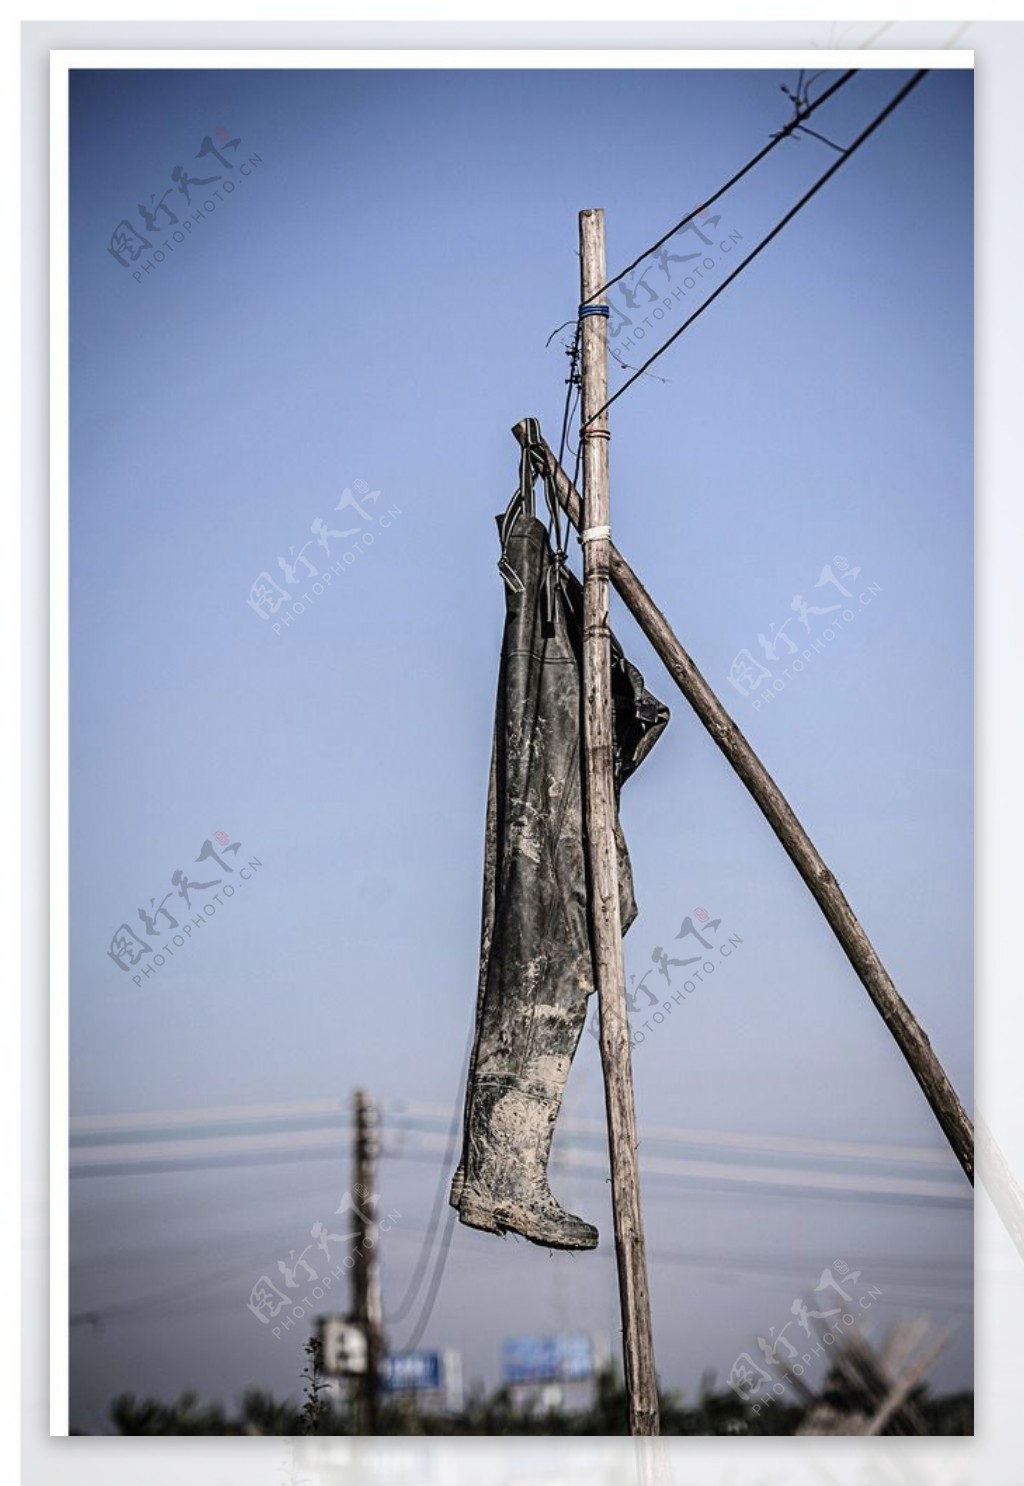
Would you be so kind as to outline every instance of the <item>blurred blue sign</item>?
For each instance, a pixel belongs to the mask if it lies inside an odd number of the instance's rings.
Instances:
[[[502,1377],[506,1383],[586,1381],[593,1376],[593,1350],[590,1336],[567,1336],[511,1338],[505,1340],[502,1347]]]
[[[436,1351],[415,1351],[388,1357],[384,1360],[382,1380],[385,1390],[391,1392],[441,1390],[444,1386],[444,1372],[441,1353]]]

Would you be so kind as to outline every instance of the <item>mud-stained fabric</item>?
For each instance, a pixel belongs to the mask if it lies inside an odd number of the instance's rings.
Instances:
[[[534,449],[523,454],[519,488],[498,524],[506,606],[487,807],[481,949],[475,1032],[467,1082],[462,1159],[449,1198],[466,1224],[494,1232],[512,1231],[551,1247],[590,1248],[598,1241],[595,1228],[561,1209],[547,1185],[547,1165],[553,1129],[594,983],[588,904],[583,802],[582,713],[582,588],[534,512],[533,484],[544,465]],[[651,695],[613,637],[612,654],[616,794],[649,751],[669,720],[668,708]],[[624,932],[637,914],[629,858],[616,814],[621,917]],[[556,535],[554,492],[545,487]]]

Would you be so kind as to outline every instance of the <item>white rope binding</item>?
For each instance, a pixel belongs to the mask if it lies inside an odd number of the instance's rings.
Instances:
[[[609,524],[600,526],[589,528],[580,533],[579,539],[581,544],[591,541],[611,539],[611,528]]]

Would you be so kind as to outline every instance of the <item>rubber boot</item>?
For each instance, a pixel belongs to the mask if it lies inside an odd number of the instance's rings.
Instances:
[[[562,1088],[511,1077],[479,1081],[474,1096],[473,1122],[470,1128],[464,1178],[460,1186],[457,1204],[461,1221],[484,1231],[502,1234],[510,1231],[542,1246],[566,1249],[592,1249],[598,1244],[598,1229],[561,1207],[549,1186],[547,1170],[553,1131],[562,1100]]]

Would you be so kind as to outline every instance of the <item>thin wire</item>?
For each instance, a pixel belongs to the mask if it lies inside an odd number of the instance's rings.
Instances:
[[[559,465],[563,460],[569,427],[572,415],[571,408],[573,392],[578,387],[577,368],[581,335],[581,323],[577,318],[575,333],[571,348],[567,353],[570,360],[570,369],[567,381],[567,390],[564,408],[559,449]]]
[[[733,186],[737,183],[818,108],[854,77],[859,69],[851,69],[846,72],[817,99],[803,107],[797,104],[794,116],[756,155],[701,205],[697,207],[630,263],[622,271],[599,288],[584,303],[591,303],[623,278],[697,216],[711,206]]]
[[[386,1315],[385,1319],[389,1324],[403,1320],[418,1297],[428,1260],[433,1248],[443,1206],[444,1193],[451,1180],[451,1168],[463,1110],[457,1102],[453,1106],[448,1132],[446,1149],[435,1192],[433,1205],[425,1237],[411,1278],[405,1294],[394,1312]],[[461,1086],[465,1086],[469,1071],[470,1056],[475,1034],[475,1024],[471,1027],[464,1054]]]
[[[614,348],[609,348],[609,355],[623,371],[629,371],[637,370],[637,368],[621,359]],[[648,376],[666,386],[671,379],[665,378],[652,373],[647,373]]]
[[[676,341],[728,286],[762,251],[783,229],[884,121],[928,73],[929,69],[922,69],[915,74],[831,166],[723,282],[602,406],[586,420],[584,427],[595,421]]]
[[[558,333],[569,326],[577,323],[573,318],[565,322],[551,332],[545,343],[545,350],[549,347],[551,342]]]
[[[572,486],[577,492],[580,498],[581,516],[586,511],[586,492],[580,481],[580,473],[583,442],[581,433],[578,438],[572,482]]]
[[[448,1217],[424,1306],[410,1336],[401,1351],[411,1351],[415,1349],[421,1338],[431,1317],[444,1273],[453,1235],[455,1218],[455,1210],[450,1208]]]
[[[819,132],[801,125],[798,130],[798,132],[807,134],[827,145],[834,150],[840,153],[845,153],[845,147],[838,144]]]
[[[132,1299],[94,1306],[89,1309],[71,1314],[68,1319],[69,1326],[90,1324],[102,1329],[109,1320],[121,1318],[142,1311],[148,1312],[163,1304],[173,1303],[179,1298],[188,1298],[195,1294],[197,1288],[217,1288],[238,1278],[238,1266],[237,1262],[229,1268],[217,1271],[213,1274],[197,1280],[193,1279]]]
[[[570,364],[559,445],[558,464],[562,465],[568,441],[569,429],[580,405],[581,387],[579,369],[582,323],[577,317],[574,337],[568,352]],[[558,505],[556,501],[551,511],[549,533],[554,535],[556,555],[563,561],[568,551],[570,526],[567,522],[563,541]]]
[[[571,425],[579,409],[581,393],[577,386],[572,412],[569,420]],[[566,447],[573,456],[576,456],[578,452],[578,435],[577,438],[577,446],[574,447],[567,432],[566,441]]]

